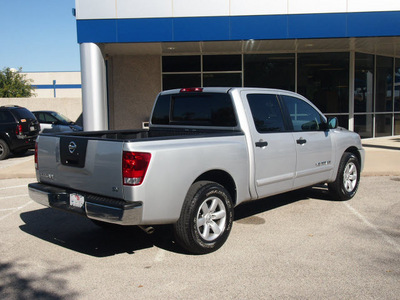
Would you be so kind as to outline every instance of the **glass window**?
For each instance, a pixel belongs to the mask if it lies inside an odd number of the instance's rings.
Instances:
[[[203,75],[203,86],[206,87],[241,87],[242,85],[242,77],[240,73],[208,73]]]
[[[360,53],[355,53],[355,70],[354,93],[354,110],[357,114],[357,112],[373,112],[374,82],[374,56],[372,55]]]
[[[255,55],[244,55],[244,86],[249,87],[254,87],[275,88],[293,91],[295,91],[295,54],[279,54],[275,55],[267,54],[259,54]]]
[[[373,116],[372,114],[368,114],[366,115],[355,115],[354,118],[354,131],[358,133],[361,137],[362,138],[369,138],[373,137]]]
[[[163,90],[188,87],[200,87],[201,85],[201,75],[199,74],[164,74],[163,77]]]
[[[282,96],[282,97],[290,115],[292,122],[294,131],[318,131],[323,120],[320,114],[310,105],[304,101],[300,99],[294,97],[288,96]]]
[[[276,95],[268,94],[248,94],[247,97],[248,101],[252,114],[255,126],[258,132],[262,133],[269,132],[280,132],[285,131],[285,128],[281,110],[277,99]]]
[[[392,104],[392,98],[393,76],[393,59],[389,57],[377,56],[376,73],[376,112],[391,112],[393,107]]]
[[[11,113],[8,111],[0,111],[0,123],[11,123],[15,122],[15,120]]]
[[[228,94],[186,93],[171,96],[169,95],[164,95],[159,98],[155,107],[152,120],[152,124],[165,125],[171,124],[180,125],[209,126],[228,127],[233,127],[237,125],[233,104],[229,95]]]
[[[349,53],[308,53],[306,54],[298,54],[298,92],[310,100],[324,113],[349,113]]]
[[[395,85],[394,104],[394,111],[396,112],[400,112],[400,60],[398,57],[395,61]]]
[[[201,61],[200,56],[164,56],[162,59],[162,72],[200,72],[201,70]]]
[[[14,110],[13,109],[13,113],[18,117],[21,119],[35,119],[36,117],[28,110],[24,108],[18,108]]]
[[[213,71],[241,71],[242,69],[242,62],[241,55],[204,55],[203,58],[203,70],[204,72]]]
[[[394,135],[400,135],[400,114],[395,114],[394,119]]]
[[[392,134],[392,115],[390,114],[384,114],[382,115],[376,115],[375,118],[375,135],[376,137],[389,136]]]

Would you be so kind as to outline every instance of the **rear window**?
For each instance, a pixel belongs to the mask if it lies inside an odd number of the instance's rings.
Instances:
[[[181,93],[183,94],[171,95],[166,95],[160,96],[153,112],[152,123],[156,125],[177,125],[200,126],[233,127],[237,125],[237,123],[231,98],[228,94],[218,93],[195,93],[191,94]]]
[[[34,115],[28,110],[24,108],[18,108],[14,110],[13,109],[13,113],[20,119],[36,119]]]

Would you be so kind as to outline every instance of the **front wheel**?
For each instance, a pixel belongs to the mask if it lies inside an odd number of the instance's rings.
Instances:
[[[9,156],[10,150],[7,143],[3,140],[0,139],[0,160],[4,160],[5,159]]]
[[[337,176],[335,181],[328,184],[330,190],[334,196],[340,200],[348,200],[352,198],[356,194],[358,187],[360,179],[360,165],[359,161],[355,155],[349,152],[345,152],[342,157],[340,162]]]
[[[191,253],[200,254],[210,253],[218,249],[224,244],[228,237],[232,227],[233,219],[233,207],[231,197],[229,193],[224,187],[217,183],[208,181],[201,181],[192,185],[185,199],[180,217],[178,221],[174,226],[175,237],[180,245]]]

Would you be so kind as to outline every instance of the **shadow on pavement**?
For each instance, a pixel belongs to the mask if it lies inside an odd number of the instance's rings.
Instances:
[[[123,253],[134,254],[134,252],[155,246],[171,252],[188,254],[175,243],[171,225],[155,226],[155,232],[149,235],[136,226],[116,226],[106,229],[99,227],[86,218],[54,209],[45,208],[41,209],[22,213],[20,216],[25,224],[19,227],[22,231],[46,241],[77,252],[96,257],[105,257]],[[264,212],[302,200],[311,198],[316,199],[332,201],[324,187],[315,187],[300,190],[279,195],[260,200],[245,203],[235,208],[235,222],[255,215]]]

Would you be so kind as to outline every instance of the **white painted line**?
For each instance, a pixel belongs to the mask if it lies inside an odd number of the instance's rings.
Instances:
[[[20,206],[16,208],[11,212],[1,217],[0,216],[0,221],[1,221],[12,215],[17,212],[21,210],[30,204],[33,203],[33,200],[30,200],[30,201],[21,206]]]
[[[19,194],[21,195],[16,195],[10,196],[0,197],[0,200],[15,198],[23,197],[30,196],[27,194]]]
[[[15,189],[13,188],[27,187],[27,184],[23,185],[13,186],[0,188],[0,190]]]
[[[400,245],[390,237],[373,224],[371,223],[360,213],[348,203],[347,202],[343,202],[346,207],[355,215],[366,225],[374,231],[380,236],[389,244],[393,246],[399,253],[400,251]]]

